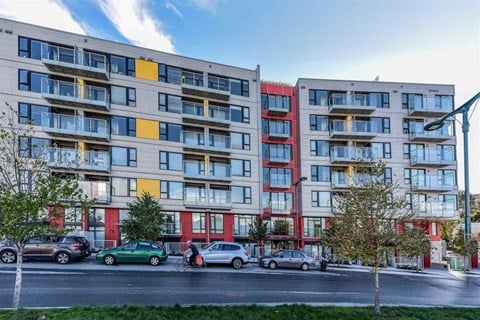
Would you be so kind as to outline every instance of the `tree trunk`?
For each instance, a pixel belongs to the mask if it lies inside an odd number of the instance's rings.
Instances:
[[[379,271],[377,266],[374,270],[375,276],[375,304],[374,308],[375,314],[380,315],[381,313],[380,307],[380,303],[379,280]]]
[[[20,298],[22,283],[22,274],[23,254],[23,249],[19,249],[17,254],[16,273],[15,284],[13,302],[13,308],[17,310],[18,310],[20,302]]]

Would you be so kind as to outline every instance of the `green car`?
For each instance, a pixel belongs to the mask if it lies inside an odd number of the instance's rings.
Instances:
[[[158,265],[162,262],[166,261],[167,255],[163,245],[157,242],[151,241],[130,241],[124,245],[114,248],[103,250],[97,253],[96,258],[98,262],[103,262],[107,265],[113,265],[119,263],[148,263],[154,266]]]

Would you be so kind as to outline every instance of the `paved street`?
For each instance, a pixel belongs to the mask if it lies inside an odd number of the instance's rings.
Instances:
[[[272,271],[259,268],[256,264],[247,265],[241,270],[235,270],[229,267],[210,267],[202,272],[176,272],[174,266],[176,258],[172,258],[163,265],[156,267],[145,265],[130,265],[108,266],[98,264],[92,259],[79,263],[73,263],[65,266],[47,262],[26,262],[24,270],[24,288],[22,296],[22,307],[54,307],[80,305],[160,305],[213,303],[217,304],[248,303],[301,303],[324,304],[373,304],[373,278],[365,268],[351,267],[347,269],[330,267],[327,272],[312,270],[308,272],[293,270],[278,270]],[[396,305],[459,305],[480,306],[480,273],[466,275],[431,270],[421,275],[410,272],[400,272],[393,270],[383,272],[381,276],[382,303]],[[11,307],[14,279],[14,265],[0,264],[0,308]]]

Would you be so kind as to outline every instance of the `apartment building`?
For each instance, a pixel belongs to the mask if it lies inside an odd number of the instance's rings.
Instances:
[[[302,248],[301,226],[298,202],[298,192],[300,177],[298,173],[298,142],[297,117],[298,113],[295,87],[284,83],[262,81],[261,86],[262,147],[263,167],[263,219],[268,225],[267,245],[274,250],[281,248]]]
[[[309,178],[302,183],[301,210],[304,231],[323,229],[327,227],[329,217],[333,216],[335,194],[346,190],[357,181],[355,167],[361,160],[374,159],[386,161],[387,167],[383,179],[400,183],[399,193],[406,198],[415,216],[412,223],[420,225],[429,233],[433,248],[432,254],[426,257],[424,263],[427,268],[431,262],[441,262],[441,245],[439,221],[458,218],[456,144],[454,119],[448,121],[444,127],[436,131],[425,131],[423,125],[453,110],[454,85],[376,82],[378,81],[343,81],[300,78],[296,86],[297,91],[300,146],[300,175]],[[316,235],[306,232],[303,238],[306,250],[316,251]]]
[[[127,204],[146,191],[159,200],[165,211],[166,220],[162,235],[164,242],[176,243],[190,239],[196,242],[209,242],[215,240],[248,241],[248,225],[262,212],[261,163],[260,71],[258,66],[251,70],[132,46],[8,20],[0,18],[0,98],[3,110],[5,101],[19,110],[19,123],[33,122],[36,132],[35,137],[22,142],[31,157],[40,157],[46,160],[53,173],[78,179],[83,190],[92,198],[97,198],[97,203],[87,216],[78,209],[66,212],[62,225],[89,234],[97,247],[116,245],[122,238],[122,221],[127,215]]]

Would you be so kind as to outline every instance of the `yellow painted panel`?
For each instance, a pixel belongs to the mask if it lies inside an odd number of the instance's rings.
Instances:
[[[353,166],[349,166],[348,168],[347,166],[346,173],[348,174],[352,174],[353,172]]]
[[[78,149],[81,151],[85,151],[86,147],[85,149],[85,142],[83,141],[79,141],[77,142],[78,146]]]
[[[159,123],[158,121],[143,119],[136,119],[136,136],[139,138],[143,138],[159,140]]]
[[[204,117],[209,117],[209,102],[206,98],[203,102],[204,108]]]
[[[209,173],[209,155],[205,155],[204,157],[205,165],[205,175],[207,175],[208,177]]]
[[[158,81],[158,63],[144,60],[136,59],[135,62],[135,74],[137,78],[141,78],[147,80]]]
[[[141,196],[143,192],[148,193],[151,195],[155,198],[160,198],[160,182],[159,180],[151,179],[145,179],[137,178],[137,192],[138,196]]]
[[[77,78],[77,83],[79,86],[78,88],[79,92],[78,90],[79,97],[84,98],[85,96],[84,92],[84,88],[85,80],[81,78]]]

